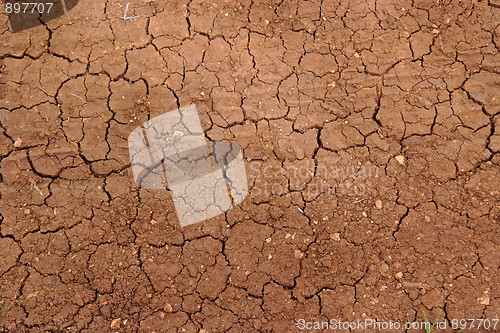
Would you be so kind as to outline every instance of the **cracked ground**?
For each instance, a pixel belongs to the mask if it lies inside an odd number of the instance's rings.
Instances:
[[[500,312],[500,153],[500,2],[496,0],[384,0],[346,1],[330,0],[180,1],[130,0],[129,19],[123,19],[126,2],[81,0],[74,9],[54,20],[25,31],[12,34],[3,6],[0,12],[0,332],[297,332],[297,321],[355,320],[366,318],[404,322],[425,319],[499,318]],[[129,134],[148,119],[189,104],[196,104],[208,140],[237,142],[245,157],[250,193],[241,204],[206,222],[180,228],[169,191],[139,189],[134,182],[127,144]]]

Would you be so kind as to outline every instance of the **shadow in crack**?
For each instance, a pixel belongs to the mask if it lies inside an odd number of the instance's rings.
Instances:
[[[39,1],[17,0],[3,0],[3,9],[9,17],[9,22],[12,32],[18,32],[38,26],[46,23],[63,15],[73,8],[78,4],[79,0],[55,0]]]

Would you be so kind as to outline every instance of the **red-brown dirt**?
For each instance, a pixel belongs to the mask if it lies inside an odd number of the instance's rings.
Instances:
[[[293,0],[189,1],[129,0],[128,20],[124,15],[127,2],[82,0],[62,17],[13,34],[3,7],[0,11],[0,332],[290,332],[349,331],[305,328],[302,324],[336,319],[349,322],[370,318],[403,323],[446,319],[448,327],[434,332],[460,332],[450,324],[462,319],[485,319],[492,324],[462,332],[500,332],[500,295],[500,3],[496,0],[431,0],[301,1]],[[131,173],[127,139],[132,130],[154,116],[191,104],[197,105],[208,140],[237,142],[245,155],[250,193],[244,202],[219,217],[181,229],[169,191],[138,189]],[[401,332],[405,330],[367,329],[362,332]]]

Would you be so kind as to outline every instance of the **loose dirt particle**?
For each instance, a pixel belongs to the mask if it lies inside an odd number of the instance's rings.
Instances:
[[[402,279],[403,277],[403,273],[401,272],[399,272],[395,274],[395,278],[398,279]]]
[[[298,250],[295,250],[294,254],[295,258],[300,259],[302,259],[305,255],[302,251]]]
[[[22,146],[23,140],[21,138],[17,138],[19,139],[16,139],[13,146],[16,148],[18,148]]]
[[[382,205],[382,201],[379,199],[377,200],[376,200],[375,204],[376,208],[381,209],[383,204]]]
[[[340,238],[340,233],[333,233],[335,234],[331,234],[330,237],[331,239],[336,241],[340,241],[341,237]]]
[[[404,165],[405,163],[405,157],[402,155],[397,155],[395,158],[397,162],[401,165]]]
[[[167,313],[171,313],[173,312],[173,308],[171,304],[166,304],[164,308],[164,311]]]
[[[121,318],[116,318],[118,319],[114,319],[111,323],[111,329],[119,329],[121,325]]]
[[[489,305],[490,303],[490,299],[487,295],[479,298],[477,299],[479,300],[481,305]]]

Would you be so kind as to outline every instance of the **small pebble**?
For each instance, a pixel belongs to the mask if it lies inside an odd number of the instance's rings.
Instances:
[[[121,325],[121,318],[116,318],[118,319],[114,319],[111,323],[111,329],[119,329]]]
[[[367,217],[368,216],[366,212],[363,211],[362,214],[363,217]]]
[[[174,130],[173,137],[175,138],[179,138],[185,135],[184,134],[182,131],[177,131],[179,130],[175,131]]]
[[[490,300],[488,296],[486,296],[488,295],[484,296],[477,299],[479,300],[481,305],[488,305],[490,304]]]
[[[171,304],[166,304],[164,308],[164,311],[167,313],[171,313],[173,312],[173,308]]]
[[[376,208],[381,209],[382,207],[382,202],[379,198],[378,200],[376,200],[375,204]]]
[[[340,238],[340,233],[335,233],[330,236],[331,239],[336,241],[340,241],[341,237]]]
[[[395,278],[400,279],[404,278],[403,277],[403,273],[401,272],[399,272],[395,274]]]
[[[299,259],[303,258],[305,254],[303,252],[299,250],[295,250],[294,254],[295,258]]]
[[[395,158],[400,165],[404,165],[405,161],[405,157],[401,155],[397,155],[399,156],[395,156]]]
[[[15,140],[14,145],[15,148],[18,148],[22,146],[23,140],[20,138],[19,138]]]

